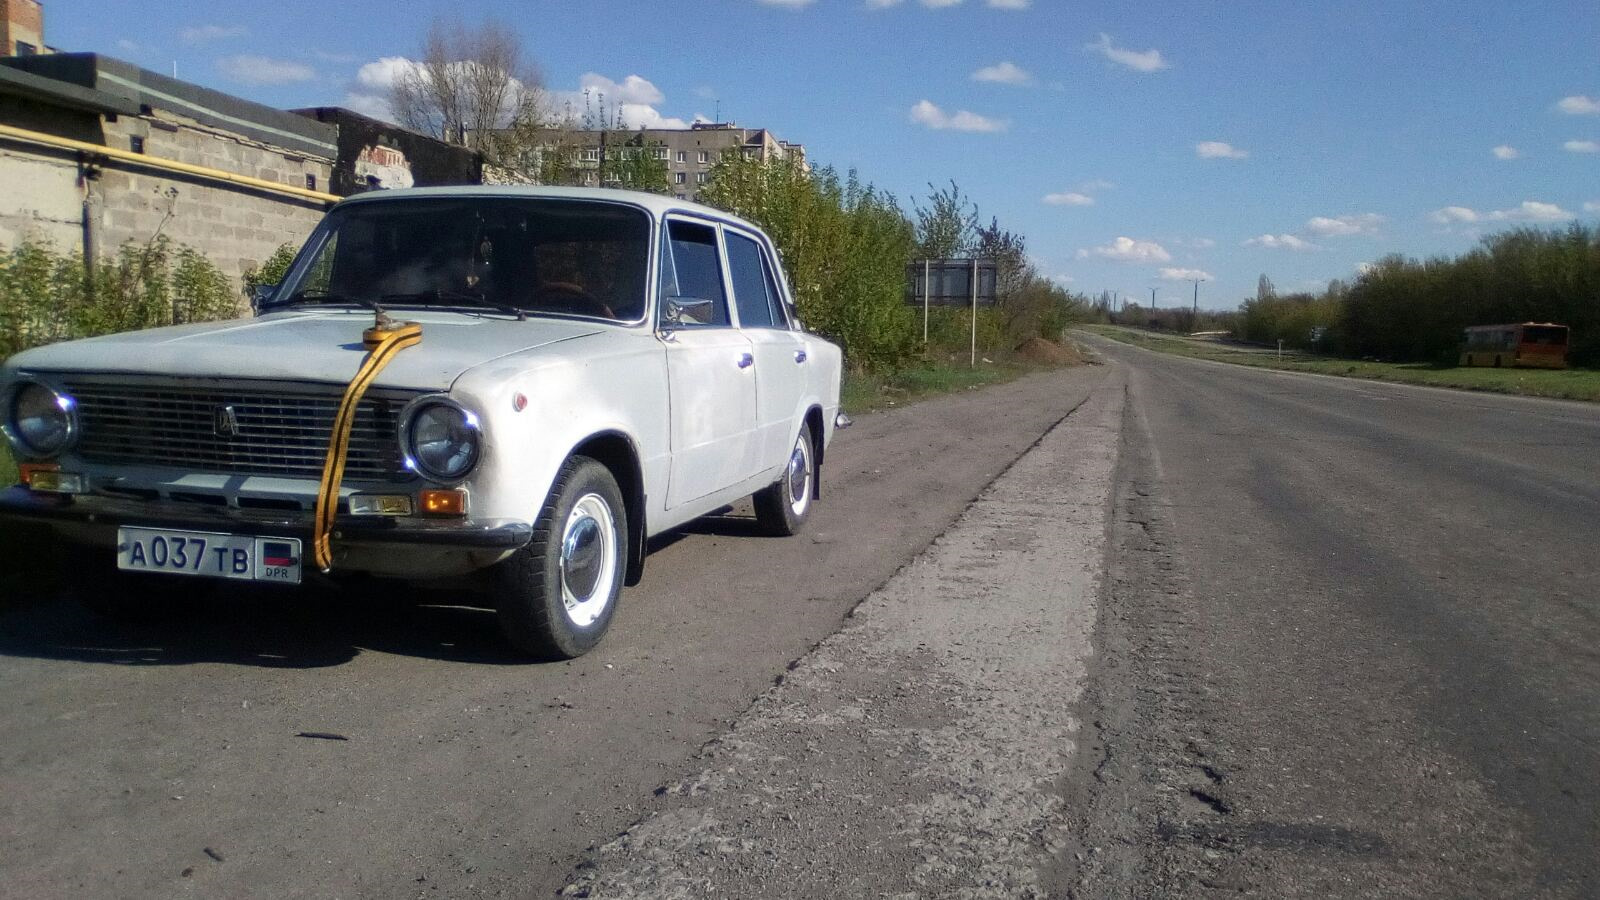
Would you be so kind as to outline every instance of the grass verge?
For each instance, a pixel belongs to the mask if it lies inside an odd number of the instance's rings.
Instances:
[[[964,363],[927,362],[890,374],[865,374],[846,372],[841,387],[841,405],[846,412],[852,415],[899,407],[933,396],[1007,382],[1031,373],[1057,368],[1053,366],[1019,361],[981,362],[974,368]]]
[[[1165,353],[1234,364],[1345,377],[1510,394],[1600,402],[1600,370],[1584,369],[1555,370],[1471,367],[1446,367],[1423,363],[1385,363],[1318,356],[1295,351],[1285,351],[1281,360],[1274,351],[1236,346],[1175,335],[1163,335],[1119,326],[1091,325],[1080,329],[1133,345]]]

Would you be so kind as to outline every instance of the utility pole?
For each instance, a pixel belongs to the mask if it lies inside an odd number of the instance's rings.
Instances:
[[[1152,306],[1152,312],[1158,311],[1158,307],[1156,299],[1157,290],[1156,286],[1151,288]]]
[[[1193,279],[1194,287],[1193,314],[1197,323],[1198,321],[1198,285],[1204,279]]]

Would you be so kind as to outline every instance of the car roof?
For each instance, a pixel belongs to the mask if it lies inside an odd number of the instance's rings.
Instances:
[[[624,203],[642,208],[658,218],[675,211],[713,218],[760,232],[759,226],[732,214],[701,204],[647,192],[606,188],[511,185],[465,185],[453,186],[374,190],[348,196],[336,204],[336,208],[356,203],[395,201],[413,198],[521,198],[585,200]]]

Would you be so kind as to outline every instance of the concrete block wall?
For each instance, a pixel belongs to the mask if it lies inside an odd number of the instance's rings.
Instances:
[[[0,206],[0,249],[11,249],[26,240],[49,241],[58,251],[69,252],[81,248],[82,230],[82,196],[78,183],[78,166],[71,158],[33,153],[0,145],[0,185],[4,186],[5,200]]]
[[[101,254],[111,254],[124,242],[146,243],[159,233],[199,250],[242,287],[243,274],[266,258],[283,243],[299,246],[324,214],[324,204],[183,175],[136,168],[117,161],[105,167],[91,192]],[[105,124],[106,145],[128,150],[135,136],[144,140],[144,154],[304,188],[312,175],[317,190],[327,191],[334,161],[281,150],[158,111],[150,116],[127,117]]]

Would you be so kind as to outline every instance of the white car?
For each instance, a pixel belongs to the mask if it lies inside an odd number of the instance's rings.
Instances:
[[[512,644],[545,658],[574,657],[596,646],[612,621],[621,588],[642,575],[647,539],[752,495],[761,530],[779,535],[799,531],[819,494],[821,464],[836,428],[849,423],[838,407],[842,352],[798,323],[774,246],[754,225],[708,208],[647,194],[605,190],[481,187],[371,192],[331,208],[279,285],[257,295],[255,318],[114,335],[36,348],[16,355],[0,371],[0,420],[20,462],[23,484],[0,493],[0,516],[44,521],[77,546],[67,572],[80,598],[101,613],[144,618],[205,585],[231,579],[297,584],[323,570],[423,580],[490,569],[492,603]],[[421,342],[394,341],[404,323],[420,324]]]

